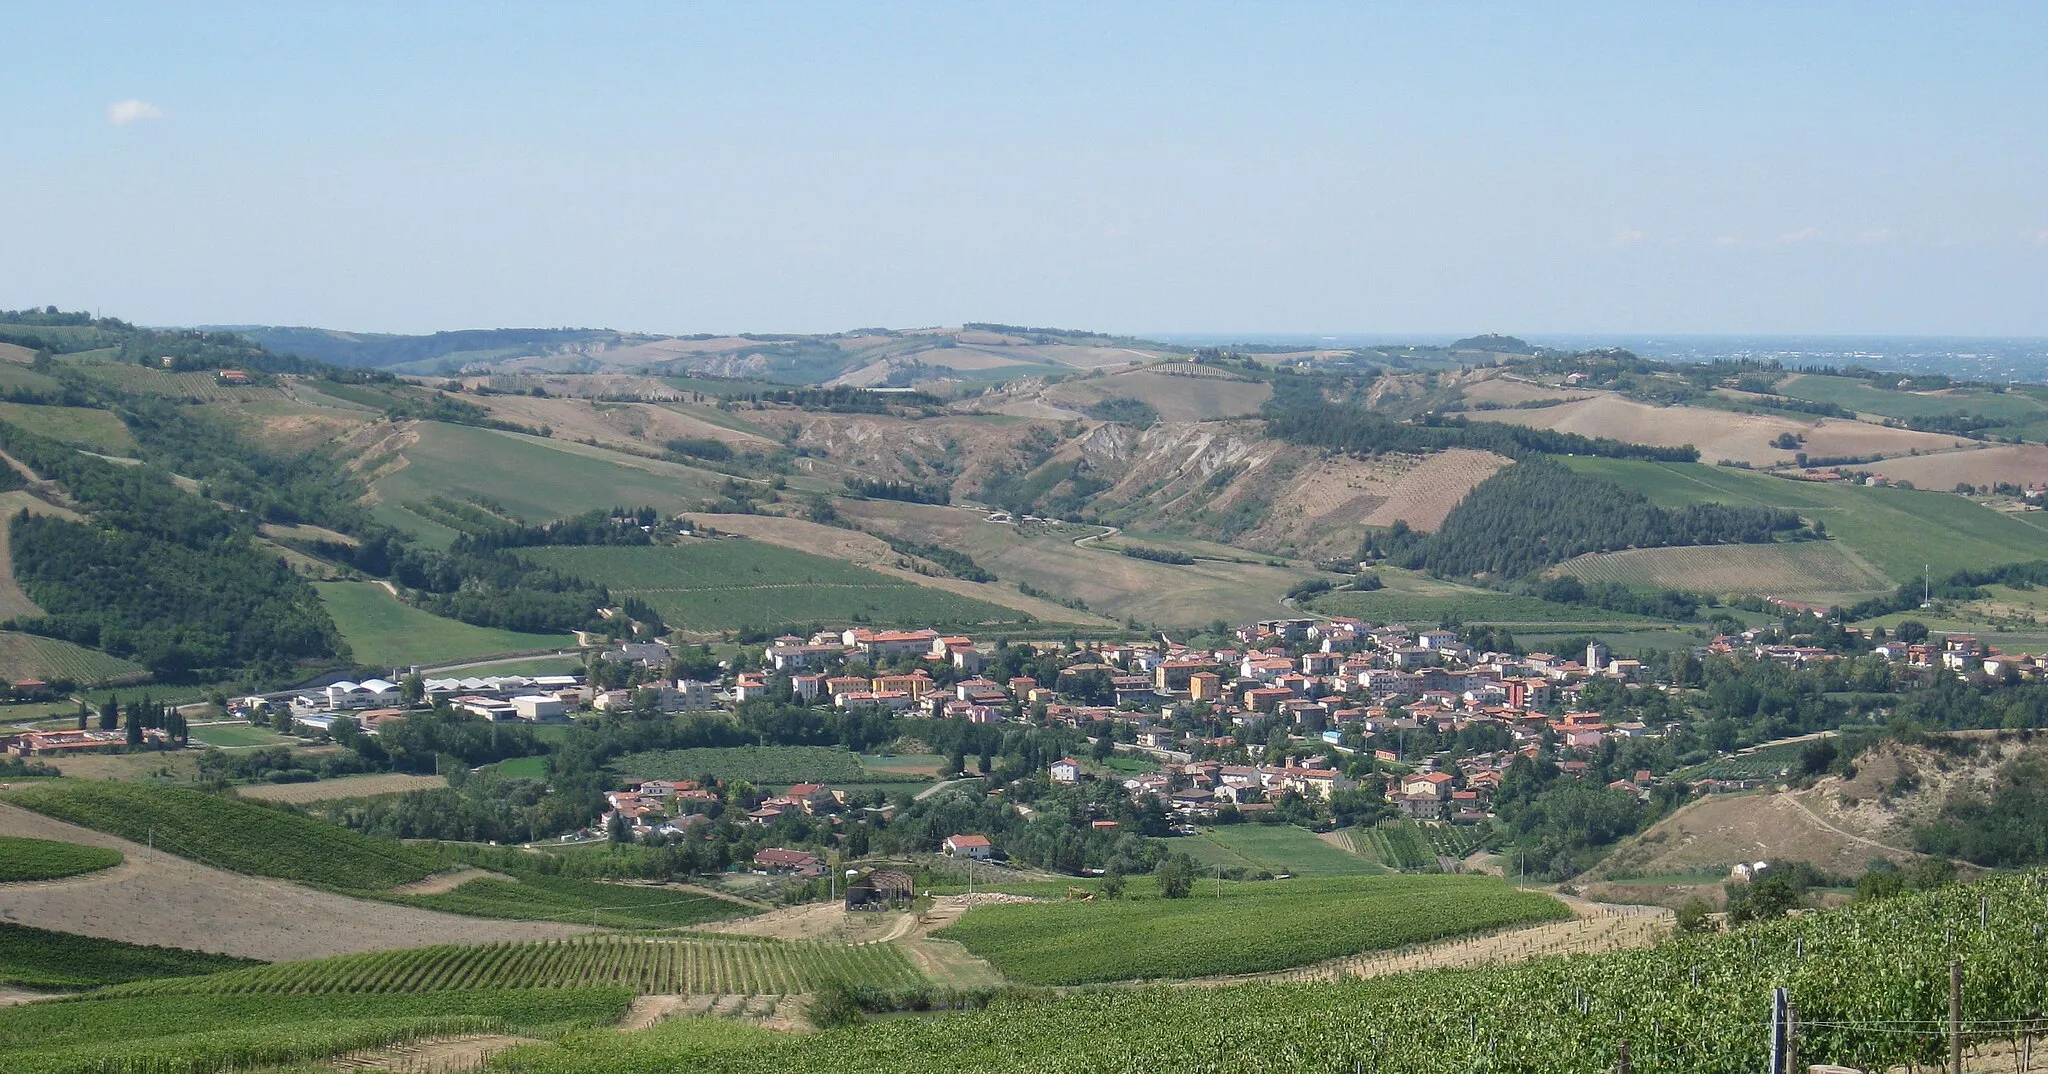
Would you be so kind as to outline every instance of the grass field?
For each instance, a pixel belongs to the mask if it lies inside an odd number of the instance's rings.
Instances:
[[[236,787],[237,797],[269,802],[302,803],[358,798],[445,788],[448,782],[444,776],[395,773],[372,773],[306,782],[277,784],[263,783]]]
[[[430,852],[393,842],[372,839],[339,827],[221,795],[123,782],[63,780],[9,792],[4,800],[33,811],[138,842],[149,841],[158,850],[234,872],[291,880],[330,888],[378,890],[420,879],[435,871],[439,863]]]
[[[492,879],[471,880],[450,891],[426,895],[388,895],[379,897],[412,906],[472,916],[561,922],[630,929],[680,928],[752,914],[755,910],[743,904],[699,893],[669,888],[618,884],[534,874],[512,881]]]
[[[1516,596],[1440,580],[1418,572],[1383,567],[1377,571],[1385,588],[1368,592],[1336,592],[1312,600],[1314,609],[1329,615],[1352,616],[1376,623],[1405,622],[1433,625],[1447,620],[1471,624],[1599,624],[1652,627],[1660,621],[1586,606],[1559,604],[1532,597]]]
[[[845,562],[753,540],[700,540],[673,547],[558,547],[521,550],[522,557],[607,586],[615,596],[637,596],[658,610],[670,624],[702,632],[750,627],[769,628],[789,624],[866,622],[881,625],[975,624],[1019,621],[1024,617],[1012,609],[935,588],[926,587]]]
[[[573,636],[532,634],[476,626],[437,616],[404,604],[372,582],[322,582],[314,585],[358,663],[398,667],[474,659],[501,653],[574,646]]]
[[[627,987],[638,993],[772,995],[808,992],[830,980],[851,980],[888,990],[921,984],[922,977],[897,944],[852,944],[743,938],[659,939],[641,936],[594,936],[547,943],[440,946],[254,967],[207,977],[133,984],[112,994],[161,996],[213,994],[278,995],[426,992],[483,988]]]
[[[193,741],[204,745],[228,748],[283,745],[294,741],[272,730],[243,723],[219,723],[191,727],[191,736]]]
[[[1684,589],[1703,593],[1774,596],[1806,601],[1853,603],[1858,599],[1890,592],[1895,584],[1859,558],[1841,541],[1641,549],[1581,556],[1557,566],[1552,573],[1575,576],[1586,582],[1616,582],[1634,587]]]
[[[136,442],[127,428],[112,411],[81,407],[47,406],[0,402],[0,419],[36,434],[85,447],[96,452],[120,456],[132,454]]]
[[[1702,465],[1577,457],[1566,460],[1574,469],[1600,476],[1640,492],[1664,507],[1706,502],[1778,507],[1824,523],[1831,535],[1896,583],[1920,579],[1924,564],[1938,577],[1958,569],[2048,558],[2048,532],[1950,493],[1787,480],[1739,470]]]
[[[141,946],[0,922],[0,986],[42,989],[86,989],[156,978],[210,974],[257,965],[253,960],[159,946]]]
[[[2019,393],[1999,393],[1967,389],[1941,394],[1906,392],[1875,387],[1861,378],[1805,374],[1792,377],[1777,386],[1778,394],[1798,399],[1837,404],[1857,413],[1899,418],[1930,417],[1947,414],[1966,413],[2003,418],[2048,418],[2048,407]]]
[[[975,908],[937,935],[960,942],[1014,980],[1035,984],[1066,985],[1137,979],[1173,979],[1279,970],[1366,951],[1387,949],[1472,932],[1570,916],[1567,907],[1546,895],[1516,890],[1491,877],[1435,876],[1296,880],[1222,885],[1224,895],[1215,897],[1209,885],[1198,885],[1196,897],[1179,900],[1138,898],[1067,903],[1004,904]]]
[[[625,776],[638,779],[696,779],[707,773],[726,781],[742,780],[759,785],[785,785],[798,782],[816,782],[836,784],[905,780],[901,773],[868,770],[859,756],[842,749],[808,746],[747,746],[741,747],[680,749],[627,754],[612,762],[611,768]]]
[[[105,869],[121,863],[125,858],[119,851],[58,841],[0,836],[0,883],[54,879]]]
[[[146,671],[139,664],[102,652],[59,640],[12,632],[0,632],[0,676],[8,679],[35,678],[51,681],[66,680],[85,685],[138,681],[147,677]]]
[[[583,444],[427,421],[416,426],[417,442],[400,449],[407,465],[372,482],[394,522],[412,521],[408,529],[418,528],[422,520],[400,506],[438,496],[487,499],[521,521],[537,522],[619,505],[650,505],[670,514],[711,496],[725,476],[659,460],[645,459]]]
[[[1169,844],[1172,849],[1186,852],[1205,865],[1221,868],[1237,868],[1306,877],[1358,876],[1384,872],[1377,864],[1333,845],[1294,825],[1239,824],[1215,827],[1193,837],[1175,839]]]
[[[190,1074],[215,1071],[291,1068],[319,1059],[400,1042],[485,1034],[516,1034],[544,1038],[570,1029],[615,1024],[633,998],[628,989],[549,989],[449,991],[422,994],[145,996],[31,1004],[0,1009],[0,1068],[15,1074]]]

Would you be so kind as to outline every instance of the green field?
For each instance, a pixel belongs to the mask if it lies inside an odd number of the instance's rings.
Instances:
[[[572,1029],[614,1024],[628,1007],[633,993],[621,988],[548,988],[392,994],[142,996],[28,1004],[0,1009],[0,1068],[12,1074],[187,1074],[212,1071],[268,1069],[307,1062],[354,1051],[425,1038],[512,1033],[543,1038]]]
[[[93,988],[149,979],[211,974],[259,964],[249,959],[166,947],[135,945],[0,922],[0,986],[49,990]]]
[[[679,994],[777,995],[807,992],[830,980],[857,980],[876,988],[895,989],[918,985],[923,979],[899,946],[890,943],[844,944],[814,941],[781,941],[748,937],[676,939],[601,935],[552,942],[416,948],[255,967],[206,977],[140,983],[109,994],[128,995],[425,993],[437,991],[506,988],[627,987],[638,993]]]
[[[880,625],[970,624],[1020,621],[1020,612],[984,601],[918,585],[852,564],[753,540],[696,540],[680,546],[620,547],[553,547],[521,550],[521,557],[608,586],[615,596],[637,596],[658,610],[670,624],[700,631],[775,627],[788,624],[865,622]]]
[[[533,634],[475,626],[435,615],[404,604],[373,582],[321,582],[314,585],[358,663],[397,667],[434,664],[482,658],[501,653],[574,647],[574,636]]]
[[[0,676],[9,679],[34,678],[50,681],[68,680],[84,685],[131,681],[146,678],[146,671],[141,665],[106,653],[60,640],[13,632],[0,632]]]
[[[635,779],[695,780],[707,773],[723,781],[746,781],[760,786],[812,782],[835,784],[904,781],[902,774],[868,769],[857,755],[842,749],[811,746],[748,746],[740,747],[679,749],[626,754],[613,761],[610,767],[623,776]]]
[[[1861,378],[1806,374],[1794,376],[1776,387],[1779,394],[1798,399],[1832,403],[1858,413],[1905,419],[1967,412],[1990,417],[2026,419],[2048,417],[2048,408],[2020,393],[1998,393],[1975,389],[1963,389],[1940,395],[1899,391],[1876,387]]]
[[[121,456],[131,455],[136,444],[128,429],[112,411],[80,407],[47,406],[0,402],[0,419],[42,436],[82,446],[99,453]]]
[[[121,863],[124,857],[119,851],[58,841],[0,836],[0,883],[60,878],[105,869]]]
[[[1673,780],[1721,779],[1775,779],[1787,769],[1797,769],[1806,742],[1760,746],[1750,751],[1717,758],[1673,772]]]
[[[1184,978],[1278,970],[1369,951],[1385,949],[1528,922],[1569,917],[1570,910],[1547,895],[1516,890],[1495,879],[1459,876],[1295,880],[1221,885],[1221,898],[1212,885],[1198,885],[1196,896],[1188,899],[1138,898],[1066,903],[1004,904],[975,908],[938,935],[960,942],[1014,980],[1035,984],[1066,985],[1122,980]]]
[[[284,745],[294,741],[270,729],[240,723],[220,723],[191,728],[191,737],[194,742],[209,746],[232,748],[243,747]]]
[[[607,883],[599,881],[531,874],[514,881],[480,879],[468,881],[451,891],[429,895],[382,896],[389,900],[423,908],[480,917],[573,922],[611,928],[644,929],[680,928],[749,915],[756,911],[747,905],[698,893],[668,888]]]
[[[1381,568],[1377,571],[1385,588],[1368,592],[1336,592],[1312,599],[1312,608],[1327,615],[1356,617],[1374,623],[1409,622],[1423,626],[1449,621],[1470,624],[1601,624],[1621,626],[1654,627],[1661,621],[1587,606],[1562,604],[1466,586],[1395,568]]]
[[[511,759],[496,764],[492,767],[501,775],[512,778],[533,779],[538,780],[546,778],[546,756],[531,756]]]
[[[12,791],[4,797],[11,804],[138,842],[150,841],[156,849],[226,870],[342,889],[378,890],[421,879],[440,866],[432,852],[392,842],[368,838],[353,831],[227,796],[124,782],[63,780]]]
[[[1611,480],[1641,493],[1662,507],[1708,502],[1783,508],[1824,523],[1831,535],[1895,583],[1919,580],[1926,564],[1937,578],[1965,567],[1974,568],[2048,558],[2048,532],[1951,493],[1788,480],[1730,468],[1576,456],[1565,461],[1575,469]]]
[[[1371,861],[1327,843],[1310,832],[1292,825],[1274,824],[1241,824],[1220,826],[1203,831],[1199,836],[1171,840],[1171,849],[1187,852],[1202,864],[1224,869],[1235,868],[1306,877],[1352,876],[1382,873],[1383,869]]]
[[[1590,583],[1613,582],[1639,588],[1683,589],[1703,593],[1774,596],[1825,603],[1846,603],[1892,591],[1896,585],[1850,551],[1843,541],[1808,541],[1804,542],[1637,549],[1581,556],[1554,567],[1553,573],[1573,576]]]
[[[615,506],[648,504],[671,514],[713,495],[726,476],[665,461],[645,459],[573,442],[425,421],[416,427],[418,442],[401,449],[407,465],[373,482],[390,520],[417,532],[424,520],[401,506],[442,496],[458,500],[481,498],[521,521],[538,522]]]

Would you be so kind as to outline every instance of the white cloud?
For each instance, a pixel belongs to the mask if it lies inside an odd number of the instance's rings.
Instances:
[[[1821,236],[1820,228],[1809,226],[1778,236],[1775,242],[1780,245],[1789,245],[1801,243]]]
[[[1858,243],[1865,245],[1873,245],[1889,241],[1898,236],[1896,230],[1889,228],[1878,228],[1862,232],[1858,237]]]
[[[1610,245],[1616,247],[1625,247],[1641,244],[1647,236],[1643,230],[1636,228],[1626,228],[1617,232],[1610,240]]]
[[[154,104],[138,99],[132,98],[111,103],[107,109],[108,121],[117,126],[124,126],[140,121],[164,118],[165,112]]]

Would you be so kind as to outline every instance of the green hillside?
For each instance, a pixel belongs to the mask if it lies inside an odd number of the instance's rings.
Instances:
[[[1564,460],[1575,469],[1611,480],[1665,507],[1707,502],[1782,508],[1822,522],[1833,535],[1898,584],[1919,579],[1925,565],[1938,577],[1956,570],[2048,558],[2048,532],[1950,493],[1791,480],[1734,469],[1692,464],[1577,457]]]
[[[534,634],[476,626],[438,616],[404,604],[375,582],[322,582],[314,586],[357,662],[370,665],[402,666],[439,663],[485,657],[498,654],[575,646],[573,634]]]
[[[258,964],[249,959],[161,946],[136,945],[0,922],[0,987],[47,989],[84,989],[144,980],[218,973]]]

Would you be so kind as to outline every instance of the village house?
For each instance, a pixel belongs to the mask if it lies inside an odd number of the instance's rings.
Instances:
[[[990,859],[993,855],[993,847],[991,842],[986,836],[977,834],[957,834],[944,839],[941,849],[944,855],[982,861]]]

